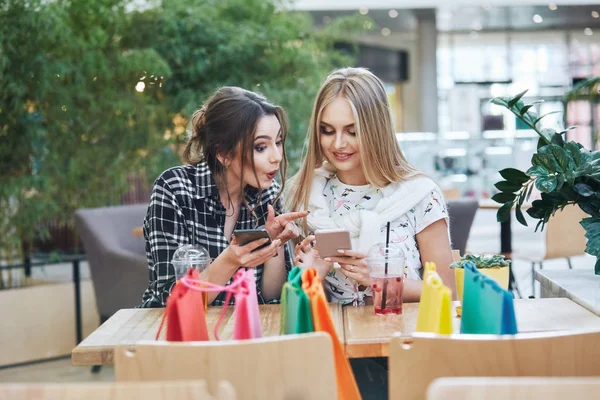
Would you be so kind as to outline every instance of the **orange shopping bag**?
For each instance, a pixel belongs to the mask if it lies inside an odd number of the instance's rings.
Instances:
[[[166,319],[167,323],[167,330],[166,341],[207,341],[209,339],[204,310],[205,310],[202,292],[192,289],[178,281],[171,290],[159,329],[156,335],[156,340],[160,339],[158,338]],[[190,268],[186,276],[197,280],[199,275],[197,270]]]
[[[310,268],[303,271],[302,276],[302,287],[309,298],[314,328],[314,332],[328,332],[332,339],[335,363],[338,400],[352,400],[361,399],[361,397],[354,375],[339,339],[332,320],[325,294],[323,290],[322,282],[318,276],[315,268]]]

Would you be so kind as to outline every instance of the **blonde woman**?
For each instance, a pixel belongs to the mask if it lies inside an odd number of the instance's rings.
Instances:
[[[335,257],[320,259],[317,246],[311,247],[315,237],[311,235],[296,245],[294,262],[299,266],[316,267],[332,300],[348,304],[365,304],[371,301],[371,284],[365,257],[370,247],[379,242],[385,242],[387,223],[391,226],[390,241],[405,250],[407,279],[404,286],[404,301],[419,301],[422,287],[422,266],[426,260],[435,262],[443,281],[453,289],[454,279],[449,266],[452,261],[447,211],[441,191],[432,180],[414,168],[405,158],[397,142],[384,84],[368,70],[360,68],[343,68],[335,71],[328,76],[318,92],[311,117],[306,155],[300,170],[292,180],[286,196],[290,210],[309,210],[310,214],[303,224],[304,233],[308,234],[318,229],[341,228],[349,230],[352,238],[353,249]],[[332,268],[336,262],[341,268]]]

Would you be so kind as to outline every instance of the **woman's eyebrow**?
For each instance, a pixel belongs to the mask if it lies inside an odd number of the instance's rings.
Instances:
[[[324,125],[331,128],[335,128],[332,125],[327,123],[328,122],[320,121],[320,124]],[[350,123],[352,124],[349,124],[343,127],[346,128],[347,128],[355,126],[355,123]]]

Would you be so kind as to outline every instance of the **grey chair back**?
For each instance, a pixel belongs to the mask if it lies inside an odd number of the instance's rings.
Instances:
[[[121,308],[133,308],[141,303],[142,294],[148,286],[148,272],[144,238],[133,236],[132,229],[142,225],[147,210],[148,204],[131,205],[77,210],[75,214],[75,221],[83,243],[89,264],[99,314],[103,320],[109,317]]]
[[[475,215],[479,206],[478,201],[474,199],[456,199],[447,201],[447,207],[449,215],[450,225],[450,232],[452,249],[459,250],[461,255],[465,254],[468,239],[471,227],[473,223]]]

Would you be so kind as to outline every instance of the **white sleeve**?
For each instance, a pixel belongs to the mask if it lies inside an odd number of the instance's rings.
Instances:
[[[414,209],[415,227],[415,233],[417,234],[431,224],[441,219],[445,219],[448,226],[449,226],[448,214],[444,199],[442,195],[438,189],[435,189],[416,205]]]

